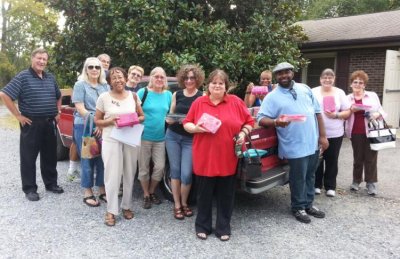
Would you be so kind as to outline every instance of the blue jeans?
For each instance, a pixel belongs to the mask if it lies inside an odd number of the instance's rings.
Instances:
[[[288,159],[290,167],[289,176],[289,182],[291,194],[291,207],[292,211],[301,210],[307,209],[312,207],[313,202],[315,193],[314,187],[315,179],[315,172],[317,168],[318,164],[319,151],[316,151],[316,153],[312,155],[295,159]]]
[[[166,146],[170,167],[170,175],[172,179],[176,179],[180,180],[182,184],[188,185],[192,183],[192,137],[184,136],[176,133],[169,129],[167,129],[165,140],[166,142]]]
[[[100,187],[104,186],[104,165],[101,156],[90,159],[81,159],[81,187],[86,188],[92,188],[94,185],[94,176],[96,171],[96,176],[95,185]],[[81,155],[82,142],[82,138],[83,134],[84,126],[83,124],[74,124],[74,139],[77,146],[78,154]]]

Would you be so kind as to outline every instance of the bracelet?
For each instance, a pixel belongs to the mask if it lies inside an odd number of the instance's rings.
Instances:
[[[337,111],[335,114],[335,119],[339,119],[339,113]]]

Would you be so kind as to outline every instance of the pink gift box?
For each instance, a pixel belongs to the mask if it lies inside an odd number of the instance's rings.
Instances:
[[[136,124],[139,124],[139,121],[137,113],[130,113],[128,114],[123,114],[119,115],[119,117],[116,121],[117,127],[120,128],[130,126],[132,126]]]
[[[358,109],[359,110],[364,110],[366,111],[370,109],[371,107],[370,105],[356,104],[357,103],[353,104],[354,108]]]
[[[253,86],[252,90],[251,91],[252,94],[255,95],[266,95],[268,92],[268,87],[266,86]]]
[[[202,126],[204,128],[208,131],[214,134],[214,132],[215,134],[221,125],[221,121],[215,117],[207,113],[203,113],[198,122],[198,125]]]
[[[298,115],[281,115],[279,118],[284,121],[291,122],[302,122],[306,121],[306,116],[297,114]]]
[[[330,112],[334,112],[336,109],[335,100],[334,96],[324,96],[323,99],[323,105],[324,111]]]

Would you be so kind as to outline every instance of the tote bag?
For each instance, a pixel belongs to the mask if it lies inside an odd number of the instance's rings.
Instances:
[[[379,151],[380,150],[391,148],[395,148],[396,146],[396,129],[390,129],[387,124],[385,120],[383,120],[383,123],[384,127],[380,129],[371,123],[369,123],[369,129],[367,135],[370,145],[371,150]]]
[[[82,139],[81,158],[88,159],[94,158],[101,155],[101,148],[99,140],[94,136],[93,135],[93,118],[94,117],[89,114],[85,119],[84,126],[84,130]]]

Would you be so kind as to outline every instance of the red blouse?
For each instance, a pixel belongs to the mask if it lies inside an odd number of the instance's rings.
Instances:
[[[363,110],[358,111],[354,112],[354,122],[352,130],[352,134],[357,134],[357,135],[361,134],[363,135],[367,134],[364,132],[366,132],[364,120],[365,120],[365,111]],[[355,103],[358,104],[362,104],[362,99],[358,100],[355,100]]]
[[[220,176],[229,176],[235,174],[238,160],[234,151],[234,136],[239,133],[244,125],[249,125],[254,126],[254,120],[250,114],[244,102],[236,96],[227,94],[224,98],[222,102],[216,105],[211,102],[209,96],[204,96],[200,97],[194,101],[183,123],[193,122],[195,125],[203,113],[207,113],[221,120],[222,124],[215,134],[209,133],[195,133],[193,140],[193,168],[194,174],[201,176],[213,177]]]

